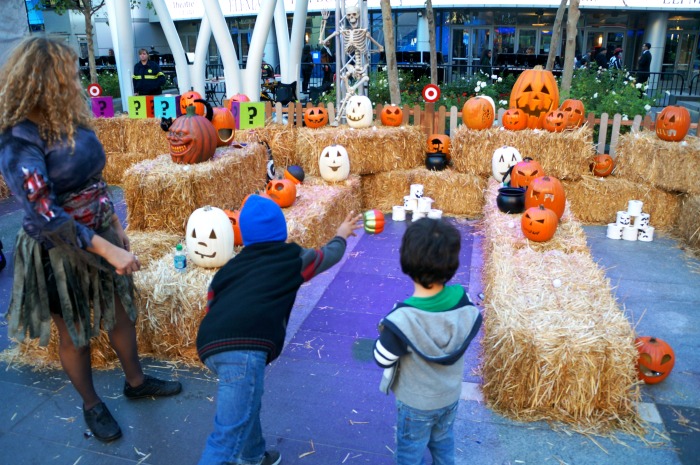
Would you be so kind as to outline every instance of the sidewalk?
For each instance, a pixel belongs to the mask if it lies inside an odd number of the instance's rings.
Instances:
[[[392,464],[395,416],[393,397],[380,394],[378,387],[381,371],[372,360],[372,344],[377,334],[376,324],[396,300],[404,299],[412,290],[411,282],[399,271],[398,248],[406,223],[388,222],[384,233],[351,238],[345,259],[338,265],[301,288],[288,328],[288,343],[281,357],[268,368],[262,422],[268,445],[281,451],[284,464],[317,465],[340,464]],[[480,350],[478,340],[467,351],[462,399],[456,425],[457,463],[474,465],[555,464],[700,464],[700,286],[699,261],[688,259],[672,240],[659,235],[652,243],[613,241],[605,238],[606,227],[585,227],[592,254],[606,271],[639,334],[654,334],[672,344],[677,358],[673,373],[660,385],[643,387],[642,415],[650,422],[646,441],[620,434],[614,438],[588,437],[545,422],[521,423],[509,420],[484,407],[478,387],[480,379],[475,373]],[[0,391],[5,399],[0,408],[0,445],[7,464],[196,464],[214,417],[215,382],[204,369],[179,369],[166,362],[144,360],[146,372],[179,378],[183,384],[183,394],[168,399],[128,401],[121,395],[123,376],[119,371],[97,371],[95,379],[98,390],[123,429],[125,437],[108,445],[86,436],[78,396],[61,371],[41,373],[0,364]],[[471,297],[479,304],[481,258],[478,238],[471,222],[454,220],[463,235],[462,266],[453,281],[468,286]],[[12,200],[0,201],[0,236],[10,252],[21,218]],[[0,301],[4,311],[12,275],[6,270],[0,273]],[[5,329],[0,328],[0,350],[8,345]]]

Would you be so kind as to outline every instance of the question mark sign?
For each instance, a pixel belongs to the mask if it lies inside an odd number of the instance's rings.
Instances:
[[[255,107],[251,107],[247,110],[249,110],[249,124],[252,126],[254,118],[257,116],[257,110]]]
[[[169,107],[169,103],[167,100],[163,100],[161,101],[162,111],[162,117],[165,117],[167,111]]]
[[[107,103],[103,100],[97,101],[100,108],[100,115],[104,115],[105,110],[107,106]]]
[[[135,109],[135,113],[140,113],[141,103],[139,100],[135,100],[134,103]]]

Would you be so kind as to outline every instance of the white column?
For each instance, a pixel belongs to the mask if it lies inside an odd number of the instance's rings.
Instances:
[[[165,36],[174,58],[179,90],[180,95],[190,90],[191,86],[191,81],[185,53],[179,36],[168,10],[164,0],[152,0],[152,4],[158,17]],[[129,4],[122,0],[119,3]]]
[[[227,97],[239,93],[242,89],[242,78],[239,65],[239,61],[232,40],[231,35],[218,0],[204,0],[205,13],[208,20],[223,63]]]
[[[418,51],[430,51],[428,21],[424,11],[420,9],[418,13],[417,31],[416,36],[417,40],[416,49]]]
[[[665,45],[668,18],[669,14],[665,12],[650,12],[648,16],[648,21],[644,36],[644,42],[648,42],[652,45],[650,51],[652,55],[652,59],[650,69],[651,72],[661,72],[662,68],[663,56]]]
[[[113,18],[113,23],[110,28],[119,82],[122,104],[122,108],[127,108],[127,101],[129,97],[134,95],[132,78],[133,74],[133,67],[135,63],[134,56],[134,37],[131,13],[128,2],[108,0],[107,5],[109,18]]]

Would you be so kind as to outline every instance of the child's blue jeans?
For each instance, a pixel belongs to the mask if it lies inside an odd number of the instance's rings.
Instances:
[[[397,424],[397,448],[395,456],[398,465],[419,465],[424,463],[423,459],[426,447],[431,451],[433,465],[455,465],[455,454],[453,425],[457,414],[458,402],[452,404],[443,408],[432,410],[421,410],[415,409],[397,400],[398,419]]]
[[[264,389],[264,376],[267,354],[262,351],[246,350],[222,352],[208,357],[205,362],[208,368],[218,376],[219,380],[218,386],[216,414],[214,422],[214,430],[207,439],[205,449],[199,462],[200,465],[234,464],[239,465],[258,465],[265,454],[265,445],[260,420],[261,400]]]

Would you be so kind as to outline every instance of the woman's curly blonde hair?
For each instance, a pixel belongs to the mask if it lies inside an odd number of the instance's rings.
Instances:
[[[65,43],[43,37],[33,36],[22,41],[14,50],[0,72],[0,133],[23,121],[35,109],[39,110],[41,117],[37,123],[41,137],[50,145],[60,142],[64,137],[70,146],[74,146],[74,134],[78,126],[91,127],[92,114],[88,106],[87,96],[81,86],[78,73],[78,57],[74,50]]]

